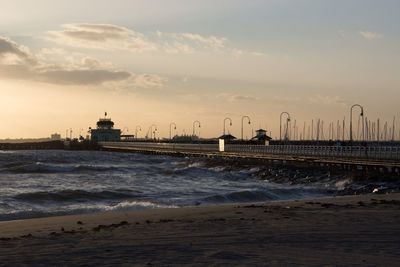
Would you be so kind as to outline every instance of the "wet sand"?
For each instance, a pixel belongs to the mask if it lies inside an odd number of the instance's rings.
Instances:
[[[298,201],[277,202],[150,210],[134,212],[113,212],[85,215],[68,216],[0,222],[0,266],[77,266],[265,266],[399,266],[400,258],[400,193],[395,194],[351,196]]]

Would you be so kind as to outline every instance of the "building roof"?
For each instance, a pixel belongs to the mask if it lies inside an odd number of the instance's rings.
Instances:
[[[263,129],[258,129],[260,130],[256,130],[257,134],[257,135],[252,138],[252,140],[260,140],[258,141],[272,140],[272,138],[266,134],[267,132],[267,131]]]
[[[221,136],[217,139],[232,140],[237,139],[237,138],[230,134],[226,134]]]
[[[98,122],[97,123],[97,128],[103,128],[112,129],[114,126],[114,122],[109,118],[100,118]]]

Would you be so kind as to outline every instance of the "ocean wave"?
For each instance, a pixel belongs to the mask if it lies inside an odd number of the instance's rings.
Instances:
[[[84,214],[97,212],[110,211],[130,211],[150,209],[161,208],[177,208],[180,206],[174,205],[170,205],[152,202],[147,200],[143,200],[127,201],[123,201],[110,204],[99,202],[101,203],[78,203],[67,205],[61,205],[56,208],[51,208],[44,206],[26,208],[26,207],[22,210],[9,210],[5,212],[0,210],[0,221],[10,220],[14,220],[30,218],[37,218],[53,216],[58,216],[76,214]]]
[[[126,190],[120,191],[103,191],[93,192],[82,190],[64,190],[60,191],[50,192],[43,191],[26,193],[22,193],[14,196],[13,198],[20,201],[31,202],[52,202],[83,201],[107,200],[120,199],[128,199],[133,198],[138,196],[138,195]]]
[[[115,205],[108,206],[104,206],[104,210],[109,211],[114,211],[116,210],[120,211],[125,210],[130,210],[155,208],[176,208],[180,207],[176,205],[171,205],[156,203],[149,201],[142,201],[136,200],[134,201],[124,201],[119,203]]]
[[[210,167],[209,170],[211,170],[215,172],[222,172],[226,170],[226,167],[221,166],[217,166],[215,167]]]
[[[201,162],[189,162],[191,163],[181,164],[176,164],[174,168],[173,169],[174,172],[177,173],[185,172],[195,170],[199,170],[203,169],[204,164]]]
[[[340,180],[339,180],[334,183],[334,187],[335,186],[337,190],[345,190],[347,186],[348,187],[352,182],[352,180],[348,178]]]
[[[213,196],[206,197],[200,200],[200,204],[203,203],[209,203],[213,204],[224,203],[234,203],[249,202],[270,201],[277,200],[300,199],[310,197],[314,197],[326,195],[331,194],[327,191],[323,191],[318,189],[306,188],[300,186],[298,187],[291,187],[288,185],[269,184],[268,188],[255,190],[244,190],[222,194],[213,195]]]
[[[108,166],[89,164],[55,164],[38,162],[32,163],[20,163],[12,163],[4,165],[0,168],[0,173],[18,173],[16,174],[23,173],[61,173],[82,172],[117,171],[125,168],[117,165],[112,166]]]
[[[204,198],[200,201],[201,203],[205,202],[206,203],[219,203],[240,202],[262,201],[264,200],[275,200],[279,198],[276,195],[269,192],[264,191],[260,190],[243,190],[245,191],[230,192],[232,193],[214,195]]]

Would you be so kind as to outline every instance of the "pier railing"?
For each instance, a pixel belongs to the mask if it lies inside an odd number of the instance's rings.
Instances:
[[[151,150],[152,149],[158,150],[191,151],[197,151],[214,152],[218,151],[218,144],[192,144],[170,143],[160,143],[140,142],[100,142],[100,146],[111,146],[121,148],[145,149]]]
[[[352,146],[312,146],[290,145],[260,146],[254,145],[225,145],[225,152],[241,152],[252,153],[269,154],[293,156],[315,157],[344,158],[364,159],[385,160],[391,160],[400,161],[400,147],[374,147]]]
[[[343,158],[348,159],[381,160],[400,161],[400,147],[376,146],[367,147],[363,146],[313,146],[291,145],[272,145],[268,146],[258,145],[253,145],[225,144],[225,152],[249,154],[283,155],[287,156],[302,157],[325,158],[334,158],[338,159]],[[218,144],[186,144],[170,143],[126,142],[103,142],[99,144],[104,147],[125,148],[130,148],[140,150],[167,150],[174,151],[207,152],[218,152]]]

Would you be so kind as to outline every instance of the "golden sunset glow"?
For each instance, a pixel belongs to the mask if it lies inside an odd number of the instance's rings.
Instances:
[[[105,1],[57,1],[42,1],[33,8],[31,1],[2,1],[2,15],[0,19],[0,115],[7,126],[0,133],[0,138],[46,137],[55,132],[63,134],[72,127],[74,134],[87,131],[106,110],[120,129],[127,128],[132,132],[138,124],[144,129],[156,123],[160,137],[168,136],[170,122],[176,122],[178,134],[191,133],[193,120],[202,121],[201,136],[214,137],[221,133],[223,119],[230,116],[233,120],[232,133],[239,134],[242,115],[249,115],[254,123],[245,129],[250,136],[255,128],[266,127],[276,137],[279,130],[279,113],[287,110],[299,125],[317,118],[334,123],[348,116],[350,106],[355,103],[362,103],[370,120],[391,121],[393,117],[400,118],[397,100],[400,96],[399,63],[399,36],[391,25],[398,22],[398,16],[392,12],[399,6],[393,2],[378,9],[371,9],[375,4],[370,1],[355,1],[346,9],[340,4],[317,3],[307,10],[301,3],[270,1],[236,1],[227,5],[213,5],[211,1],[200,1],[187,5],[177,1],[116,1],[117,5],[105,8]],[[385,19],[377,21],[373,16],[379,16],[383,11]]]

